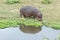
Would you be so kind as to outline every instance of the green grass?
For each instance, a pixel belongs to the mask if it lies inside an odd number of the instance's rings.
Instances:
[[[52,2],[49,0],[42,0],[41,2],[44,4],[50,4]]]
[[[12,27],[16,26],[15,27],[19,25],[24,24],[25,26],[29,26],[40,27],[42,26],[42,22],[36,21],[38,20],[29,19],[19,18],[21,19],[16,19],[10,20],[12,19],[6,20],[0,20],[0,28]]]
[[[23,5],[25,5],[23,6],[29,5],[39,8],[40,12],[41,11],[43,15],[43,24],[47,26],[48,27],[57,28],[55,29],[60,29],[60,0],[50,0],[53,2],[50,4],[43,4],[42,5],[41,0],[31,0],[33,1],[29,0],[24,0],[20,3],[16,4],[18,3],[12,4],[5,4],[5,1],[4,0],[0,0],[0,20],[7,20],[12,19],[10,20],[15,19],[19,18],[18,19],[20,18],[19,14],[20,16],[19,10]]]
[[[21,3],[23,1],[21,0],[5,0],[5,3],[12,4],[17,3]]]
[[[20,23],[21,24],[27,26],[39,27],[43,27],[41,26],[43,25],[41,21],[30,19],[24,19],[24,17]]]
[[[60,23],[52,22],[46,22],[48,23],[44,22],[42,23],[46,23],[44,25],[48,27],[50,27],[56,29],[60,29]]]
[[[12,27],[17,26],[17,24],[16,20],[1,20],[0,23],[0,28],[5,28],[10,27],[14,26]]]

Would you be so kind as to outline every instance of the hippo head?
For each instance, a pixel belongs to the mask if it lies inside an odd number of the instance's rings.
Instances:
[[[42,14],[39,13],[37,16],[37,20],[42,21]]]

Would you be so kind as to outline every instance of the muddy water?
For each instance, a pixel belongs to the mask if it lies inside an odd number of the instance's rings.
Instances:
[[[57,37],[60,32],[60,30],[56,30],[51,28],[46,28],[48,27],[43,26],[41,31],[40,31],[35,34],[30,33],[26,33],[20,30],[19,27],[11,28],[0,29],[0,40],[47,40],[45,39],[49,40],[47,39],[51,40],[55,40],[56,37],[57,39]]]

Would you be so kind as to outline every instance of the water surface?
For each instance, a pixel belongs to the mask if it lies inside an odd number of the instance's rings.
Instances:
[[[25,33],[18,28],[20,27],[11,28],[13,27],[10,28],[0,29],[0,40],[45,40],[46,38],[50,40],[55,40],[56,37],[57,39],[57,37],[60,32],[60,30],[56,30],[51,28],[46,28],[48,27],[43,26],[41,31],[40,31],[35,34],[29,33]]]

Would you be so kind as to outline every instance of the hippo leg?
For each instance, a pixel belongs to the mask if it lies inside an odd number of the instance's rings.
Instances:
[[[20,15],[21,19],[23,16],[23,14],[21,12]]]
[[[25,17],[27,16],[23,15],[24,18],[27,18]]]

